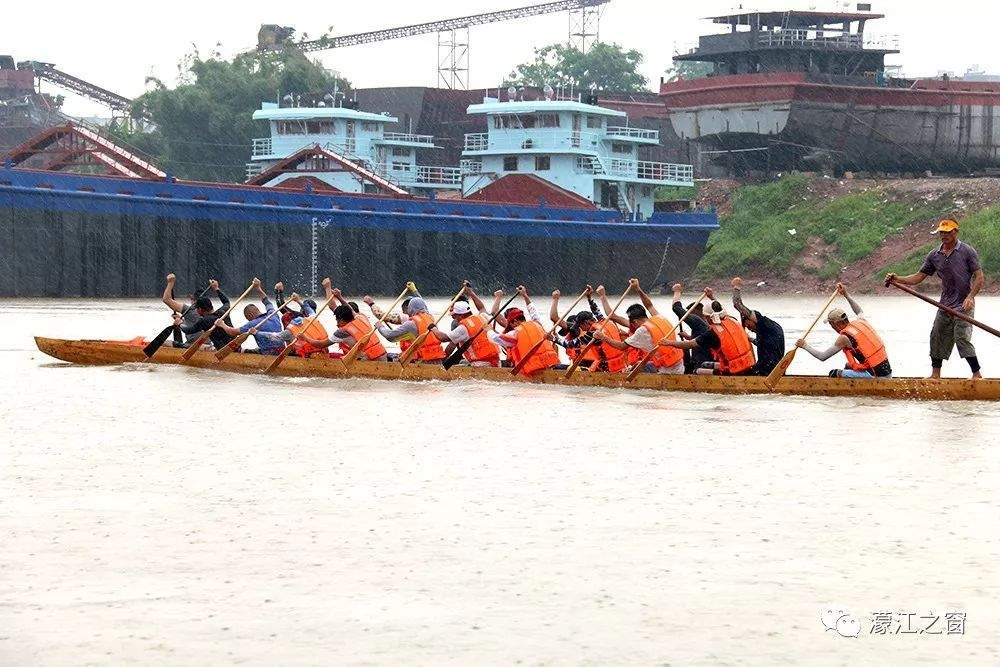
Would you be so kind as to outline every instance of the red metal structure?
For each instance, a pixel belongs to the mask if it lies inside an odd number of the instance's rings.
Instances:
[[[375,173],[366,169],[339,155],[318,145],[306,147],[276,163],[270,168],[247,181],[248,185],[289,188],[286,184],[294,180],[304,184],[301,177],[319,173],[348,172],[354,175],[365,187],[366,191],[370,190],[374,193],[410,197],[408,192]],[[295,175],[287,179],[280,178],[287,174]],[[312,177],[310,181],[319,179]]]
[[[166,177],[165,173],[147,161],[91,130],[71,123],[45,130],[9,152],[1,161],[14,167],[22,167],[40,170],[109,175],[143,179],[162,179]]]

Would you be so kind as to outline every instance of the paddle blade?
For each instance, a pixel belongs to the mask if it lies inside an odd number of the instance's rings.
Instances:
[[[429,330],[416,338],[407,350],[400,356],[399,361],[401,364],[406,365],[415,355],[420,348],[424,344],[429,334]]]
[[[645,367],[651,360],[657,348],[655,348],[645,355],[626,377],[626,382],[630,382],[634,380],[637,375],[642,372]]]
[[[776,385],[785,374],[788,368],[793,361],[798,348],[793,346],[782,358],[776,366],[766,378],[765,383],[769,389],[773,390]]]
[[[291,351],[294,346],[294,342],[285,346],[279,354],[265,370],[265,374],[269,374],[277,368],[281,364]]]
[[[580,351],[578,355],[564,375],[564,379],[568,379],[573,375],[584,359],[585,355],[589,352],[595,341],[591,341]]]
[[[246,339],[250,336],[250,332],[244,332],[237,337],[223,348],[216,353],[216,359],[221,362],[232,353],[238,350]]]
[[[209,338],[211,331],[206,331],[194,341],[182,355],[183,362],[191,359],[205,343]]]
[[[171,325],[162,330],[158,335],[143,348],[143,353],[147,359],[152,357],[163,345],[172,333],[175,326]]]
[[[448,370],[461,362],[462,359],[465,352],[469,346],[467,342],[451,353],[442,363],[444,369]]]

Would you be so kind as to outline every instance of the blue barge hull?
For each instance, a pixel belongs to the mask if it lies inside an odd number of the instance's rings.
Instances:
[[[485,290],[524,282],[537,291],[601,281],[618,286],[634,275],[647,282],[667,282],[687,275],[701,255],[709,235],[718,225],[714,212],[658,213],[643,223],[623,222],[618,212],[450,200],[307,193],[237,185],[144,180],[0,168],[0,296],[150,296],[160,292],[164,273],[176,272],[182,287],[217,277],[233,290],[257,275],[268,283],[283,279],[293,290],[310,291],[314,277],[330,276],[344,291],[394,293],[408,280],[414,280],[425,293],[450,293],[466,277]]]

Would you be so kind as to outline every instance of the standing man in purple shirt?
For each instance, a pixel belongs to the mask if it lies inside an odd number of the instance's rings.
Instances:
[[[887,280],[892,279],[899,283],[912,286],[919,284],[929,276],[938,275],[942,283],[941,304],[974,317],[975,298],[984,285],[984,275],[977,251],[969,245],[958,240],[959,225],[954,219],[943,219],[933,233],[939,235],[941,246],[929,254],[918,273],[901,277],[891,273],[887,275]],[[975,380],[982,377],[980,366],[972,340],[972,326],[939,309],[930,335],[930,353],[932,364],[932,378],[940,378],[943,360],[950,358],[954,347],[958,347],[960,356],[968,362]]]

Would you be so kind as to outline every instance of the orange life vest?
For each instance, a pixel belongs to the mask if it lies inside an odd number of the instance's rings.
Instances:
[[[521,371],[524,375],[529,376],[540,371],[556,366],[560,363],[558,354],[553,344],[545,339],[547,332],[539,322],[532,320],[527,320],[516,327],[516,345],[510,349],[510,359],[516,365],[540,341],[544,341],[536,352],[527,361]]]
[[[854,347],[843,350],[847,359],[848,367],[853,370],[873,372],[876,367],[888,360],[884,344],[881,338],[866,321],[858,319],[849,323],[840,333],[849,337]]]
[[[297,337],[304,332],[311,338],[318,340],[323,340],[328,338],[328,333],[318,319],[314,319],[307,327],[305,322],[310,318],[302,318],[302,324],[295,324],[294,321],[290,321],[287,328],[293,335]],[[296,345],[294,350],[296,354],[304,357],[319,353],[326,353],[325,349],[315,347],[311,343],[301,338]]]
[[[730,316],[724,316],[719,324],[709,321],[710,329],[715,332],[721,342],[719,348],[712,350],[712,356],[719,365],[720,373],[733,375],[742,373],[753,367],[756,361],[752,345],[742,325]]]
[[[464,354],[465,359],[471,363],[480,362],[488,362],[494,366],[499,366],[499,347],[489,339],[486,333],[480,334],[488,319],[485,314],[471,315],[461,320],[458,325],[465,328],[472,343],[466,350]]]
[[[655,368],[669,368],[683,362],[683,351],[677,348],[659,345],[659,342],[665,338],[670,341],[676,341],[676,330],[664,317],[658,315],[648,317],[641,326],[648,331],[653,342],[657,347],[650,361]]]
[[[585,358],[584,362],[598,362],[589,366],[591,370],[603,370],[602,363],[608,372],[618,373],[624,370],[627,362],[627,353],[614,347],[606,342],[601,342],[590,347]],[[617,325],[609,319],[602,319],[597,326],[597,330],[604,334],[607,338],[619,342],[623,342],[621,332]]]
[[[434,361],[444,359],[446,355],[441,343],[434,335],[428,335],[421,346],[414,355],[415,359],[423,361]],[[418,337],[427,332],[429,326],[434,323],[434,319],[428,312],[421,312],[409,317],[416,324]]]
[[[341,327],[346,332],[353,338],[356,343],[364,338],[369,332],[373,331],[373,327],[364,315],[356,313],[354,319]],[[387,354],[387,353],[381,342],[377,333],[375,333],[368,340],[362,352],[368,360],[376,360]]]

